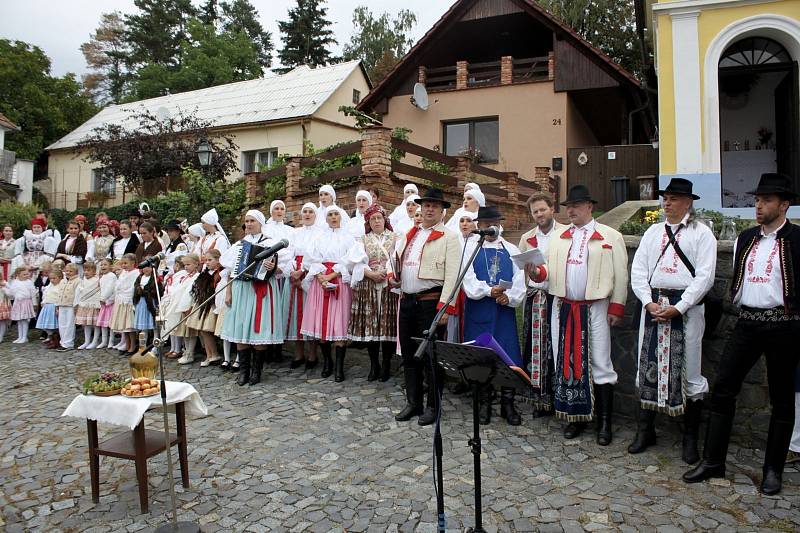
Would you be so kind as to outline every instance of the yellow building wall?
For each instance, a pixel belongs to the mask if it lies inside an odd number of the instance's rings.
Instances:
[[[657,47],[659,90],[659,130],[661,134],[660,153],[660,174],[675,174],[677,167],[675,145],[676,134],[675,130],[674,71],[675,67],[672,60],[672,42],[671,17],[667,12],[657,15]],[[699,55],[701,90],[704,85],[705,75],[703,68],[709,46],[716,36],[725,28],[736,21],[767,13],[781,15],[797,19],[800,15],[800,0],[782,0],[784,1],[726,7],[702,8],[698,20]],[[701,109],[704,114],[705,97],[701,94]],[[658,4],[665,4],[678,0],[662,0]],[[700,139],[705,139],[703,131]]]
[[[338,111],[340,106],[354,106],[358,103],[353,103],[353,89],[358,90],[362,99],[367,95],[370,89],[367,80],[360,67],[355,69],[331,96],[326,101],[314,115],[316,117],[350,126],[355,126],[355,122],[354,118],[346,116]]]

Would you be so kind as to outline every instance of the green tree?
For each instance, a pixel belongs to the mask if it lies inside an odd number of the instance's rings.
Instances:
[[[262,69],[259,63],[257,51],[247,34],[243,32],[230,33],[226,32],[217,33],[212,25],[205,25],[196,19],[189,22],[188,29],[190,40],[182,42],[180,68],[170,79],[169,86],[173,92],[181,92],[256,78],[262,76]]]
[[[328,64],[332,59],[328,46],[336,43],[332,31],[328,27],[332,24],[326,18],[327,8],[322,6],[326,0],[297,0],[297,5],[288,12],[289,21],[278,21],[279,28],[283,36],[284,47],[279,53],[279,58],[283,66],[289,69],[305,64],[312,68]]]
[[[222,29],[226,32],[232,34],[243,33],[248,36],[256,50],[260,65],[264,68],[269,68],[272,63],[272,52],[274,48],[271,32],[265,31],[258,19],[258,12],[248,0],[233,0],[221,3],[222,13]]]
[[[634,0],[536,0],[539,4],[571,27],[579,34],[610,57],[616,62],[641,77],[643,68],[636,27]]]
[[[21,131],[5,137],[6,149],[17,152],[17,157],[38,160],[43,154],[44,148],[77,127],[96,113],[97,109],[72,73],[57,78],[50,75],[51,61],[41,49],[24,42],[0,39],[0,110],[13,122],[21,127]]]
[[[354,31],[350,41],[344,48],[343,57],[348,60],[361,59],[373,82],[379,82],[405,54],[413,43],[409,33],[416,23],[417,19],[415,14],[408,10],[400,10],[393,19],[387,12],[376,16],[372,13],[367,6],[359,6],[354,10],[352,19]]]
[[[89,41],[80,46],[88,67],[91,72],[82,76],[82,81],[85,88],[95,101],[100,104],[120,102],[125,94],[130,75],[126,67],[126,58],[130,51],[124,35],[126,29],[120,12],[116,12],[102,14],[99,26],[91,36]]]
[[[215,25],[217,23],[219,16],[218,0],[205,0],[198,10],[198,17],[203,24]]]
[[[125,16],[125,23],[126,27],[125,36],[131,47],[129,59],[130,64],[139,66],[150,64],[162,65],[171,68],[177,68],[182,43],[188,38],[187,29],[189,20],[197,15],[197,11],[193,6],[191,0],[133,0],[139,12]]]

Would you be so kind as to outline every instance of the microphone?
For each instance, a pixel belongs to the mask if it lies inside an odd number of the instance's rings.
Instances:
[[[137,268],[141,269],[147,267],[152,267],[157,264],[167,256],[164,252],[160,252],[155,255],[148,257],[138,264]]]
[[[500,232],[499,228],[495,226],[491,226],[484,230],[477,229],[470,232],[473,234],[476,234],[480,236],[497,237],[499,236]]]
[[[278,243],[260,252],[256,255],[254,259],[259,261],[264,259],[269,256],[273,255],[280,250],[288,247],[290,242],[286,239],[281,239]]]

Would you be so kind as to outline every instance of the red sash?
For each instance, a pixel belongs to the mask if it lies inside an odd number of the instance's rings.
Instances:
[[[273,290],[269,281],[255,280],[253,282],[253,286],[256,296],[256,305],[254,321],[254,333],[260,333],[260,325],[262,313],[263,299],[269,292],[270,302],[271,332],[274,335],[274,305]]]
[[[565,328],[563,371],[564,378],[568,380],[572,377],[577,380],[582,379],[582,360],[581,337],[582,325],[580,313],[580,305],[590,305],[593,301],[573,301],[566,299],[561,300],[570,304],[570,311]],[[571,365],[574,375],[570,377],[570,367]]]

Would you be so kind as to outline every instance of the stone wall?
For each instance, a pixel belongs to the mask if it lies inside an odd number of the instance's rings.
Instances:
[[[638,334],[638,324],[632,324],[635,307],[641,304],[630,289],[623,325],[612,329],[612,358],[619,376],[615,402],[616,411],[634,417],[636,405],[634,385],[637,368]],[[716,277],[713,294],[722,298],[724,311],[721,320],[713,332],[707,331],[703,343],[703,373],[713,388],[718,366],[725,344],[736,322],[736,308],[731,304],[728,291],[732,270],[732,241],[718,241]],[[749,373],[738,399],[735,429],[740,439],[755,447],[761,446],[765,442],[769,416],[769,399],[763,358]],[[641,238],[633,236],[625,236],[630,265]]]

